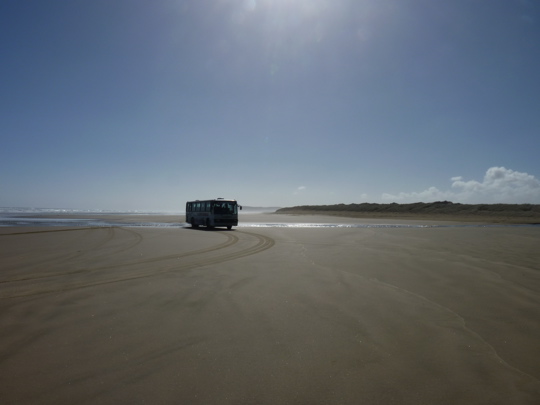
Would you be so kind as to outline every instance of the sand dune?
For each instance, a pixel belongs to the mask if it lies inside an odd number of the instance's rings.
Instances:
[[[1,404],[143,403],[173,404],[539,404],[540,400],[540,228],[530,227],[354,228],[319,228],[239,227],[229,231],[182,228],[82,228],[44,227],[0,228],[0,373],[2,377]],[[280,215],[248,215],[242,222],[297,222],[299,217]],[[301,218],[301,222],[364,222],[369,220],[310,216]],[[179,221],[171,217],[161,221]]]

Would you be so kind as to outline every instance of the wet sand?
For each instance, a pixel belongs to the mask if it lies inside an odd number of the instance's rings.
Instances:
[[[336,228],[237,227],[231,231],[182,228],[124,227],[100,228],[29,227],[0,227],[0,404],[116,404],[121,403],[196,404],[539,404],[540,396],[540,227]],[[401,220],[391,221],[310,216],[243,215],[242,223],[406,223]],[[151,216],[150,222],[182,222],[183,218]],[[435,221],[411,221],[407,224],[431,224]]]

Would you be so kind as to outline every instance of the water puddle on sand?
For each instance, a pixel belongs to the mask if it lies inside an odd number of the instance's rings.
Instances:
[[[428,224],[430,225],[422,224],[345,224],[341,223],[337,224],[327,223],[322,224],[312,223],[244,223],[238,225],[238,227],[259,228],[452,228],[461,227],[465,228],[504,227],[534,227],[539,225],[521,224]]]

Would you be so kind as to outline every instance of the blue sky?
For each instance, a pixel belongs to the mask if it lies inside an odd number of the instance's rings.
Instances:
[[[80,0],[5,0],[0,3],[0,115],[0,206],[162,210],[182,209],[186,200],[225,197],[253,206],[449,200],[456,202],[540,202],[540,2],[530,0],[227,0]]]

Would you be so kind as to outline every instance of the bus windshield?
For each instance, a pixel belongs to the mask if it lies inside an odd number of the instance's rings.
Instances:
[[[222,202],[214,202],[214,211],[213,209],[214,214],[237,214],[237,204],[234,202],[228,202],[224,201]]]

